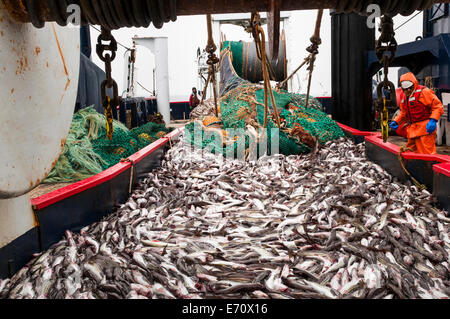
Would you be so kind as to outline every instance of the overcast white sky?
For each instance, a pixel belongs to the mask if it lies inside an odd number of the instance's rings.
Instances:
[[[132,46],[132,36],[147,37],[167,36],[169,48],[169,81],[171,101],[178,101],[187,100],[193,86],[198,86],[196,55],[197,48],[204,48],[207,40],[206,25],[206,16],[184,16],[178,17],[177,21],[165,24],[162,29],[156,29],[152,26],[146,29],[142,28],[125,28],[112,32],[118,42],[128,47]],[[290,17],[285,27],[287,42],[288,73],[299,65],[307,54],[305,50],[310,43],[309,39],[313,33],[317,12],[316,10],[290,11]],[[328,10],[326,10],[323,17],[321,33],[322,40],[313,77],[311,94],[315,96],[331,96],[331,18]],[[138,81],[149,90],[153,90],[153,74],[154,60],[150,51],[142,47],[138,47],[136,64]],[[423,15],[420,14],[396,31],[396,39],[399,44],[414,41],[418,35],[422,35],[423,21]],[[118,83],[120,92],[125,89],[124,82],[125,69],[124,58],[125,49],[119,45],[117,57],[113,64],[113,76]],[[230,25],[221,25],[221,32],[225,34],[227,40],[235,40],[252,41],[250,35],[244,32],[242,27]],[[295,92],[305,93],[307,82],[307,73],[304,69],[293,79],[291,90]],[[104,67],[95,54],[95,46],[98,32],[91,28],[91,32],[93,52],[92,59],[103,69]],[[396,28],[413,16],[405,17],[399,15],[393,19]],[[397,83],[397,73],[393,69],[390,77],[392,82]],[[146,91],[138,87],[137,96],[149,96]],[[215,39],[217,46],[220,39]]]

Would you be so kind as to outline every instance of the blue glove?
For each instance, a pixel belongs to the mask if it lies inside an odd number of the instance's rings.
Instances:
[[[397,122],[393,121],[389,126],[391,129],[396,130],[400,127],[398,125]]]
[[[426,127],[427,131],[427,132],[431,134],[432,133],[436,130],[437,126],[437,121],[434,119],[430,119],[430,121],[428,123]]]

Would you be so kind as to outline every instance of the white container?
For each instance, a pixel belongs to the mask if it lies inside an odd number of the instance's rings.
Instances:
[[[10,18],[0,0],[0,248],[9,242],[34,227],[31,205],[27,193],[37,186],[51,171],[63,149],[72,119],[77,94],[80,52],[79,27],[60,27],[55,23],[47,23],[43,29],[35,29],[30,23],[24,24],[17,23]]]

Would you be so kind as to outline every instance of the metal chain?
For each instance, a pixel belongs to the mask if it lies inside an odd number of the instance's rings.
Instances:
[[[397,106],[396,93],[394,84],[388,80],[389,65],[394,61],[397,48],[397,43],[394,36],[395,36],[393,21],[392,17],[383,16],[381,20],[381,26],[379,30],[381,33],[380,37],[376,42],[376,54],[384,70],[384,80],[377,86],[378,105],[381,115],[381,126],[383,141],[385,143],[387,142],[389,135],[388,116],[389,118],[388,107],[396,108]],[[383,89],[386,89],[389,94],[389,100],[387,100],[383,93]]]
[[[216,71],[215,66],[219,61],[218,57],[215,54],[217,47],[214,42],[212,34],[212,22],[211,13],[206,15],[207,20],[207,24],[208,38],[207,45],[205,50],[208,54],[208,59],[206,63],[209,65],[209,69],[208,80],[209,80],[212,81],[213,87],[214,102],[215,108],[215,112],[216,118],[218,115],[217,97],[216,82],[216,75],[215,77]],[[202,100],[203,102],[204,97],[203,95]],[[208,85],[208,81],[207,81],[206,85]]]
[[[116,58],[117,43],[110,30],[102,26],[101,29],[101,33],[98,38],[96,49],[96,51],[99,57],[105,64],[106,79],[101,83],[101,94],[103,106],[105,110],[106,124],[107,138],[111,141],[113,133],[113,114],[112,107],[117,107],[120,103],[117,84],[112,77],[111,72],[111,62]],[[109,89],[113,88],[113,97],[108,96],[106,92],[107,87]],[[109,42],[109,44],[104,44],[104,42]],[[108,51],[110,53],[104,53]]]
[[[316,22],[314,35],[310,38],[311,43],[312,43],[306,50],[311,54],[308,62],[309,64],[307,70],[309,70],[308,86],[307,89],[306,102],[305,107],[307,108],[309,104],[309,97],[311,85],[313,71],[314,69],[314,64],[316,60],[316,56],[317,56],[319,52],[318,50],[319,46],[322,42],[320,37],[320,33],[321,25],[323,15],[323,11],[322,9],[318,11]]]
[[[260,59],[262,63],[264,83],[264,98],[265,112],[263,128],[267,128],[268,108],[268,95],[270,94],[272,105],[274,110],[273,114],[277,124],[277,128],[281,128],[281,123],[278,112],[272,88],[270,82],[270,78],[268,68],[268,62],[267,55],[265,49],[265,36],[263,28],[261,26],[261,20],[260,16],[258,12],[251,14],[251,32],[254,38],[258,59]]]

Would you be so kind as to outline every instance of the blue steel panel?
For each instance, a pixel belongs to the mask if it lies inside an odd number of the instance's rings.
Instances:
[[[38,253],[40,250],[39,244],[38,229],[39,228],[35,227],[13,241],[4,247],[0,248],[0,279],[6,278],[13,274],[25,266],[31,259],[33,254]]]
[[[422,40],[403,44],[398,47],[395,59],[391,66],[395,67],[397,66],[406,67],[416,74],[424,72],[421,76],[432,76],[435,80],[434,84],[440,91],[450,91],[450,34],[441,34],[437,36],[426,38]],[[371,74],[375,74],[381,67],[375,54],[375,51],[369,51],[367,65],[368,70]],[[425,67],[430,69],[424,70]]]
[[[435,172],[434,175],[434,194],[438,201],[441,208],[447,210],[445,211],[450,211],[450,177],[447,176],[443,174],[439,174]]]

